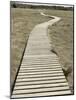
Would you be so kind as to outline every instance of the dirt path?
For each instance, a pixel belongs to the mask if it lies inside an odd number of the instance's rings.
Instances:
[[[49,41],[47,33],[48,27],[48,25],[51,25],[60,20],[60,18],[59,17],[51,16],[53,19],[47,22],[42,23],[35,26],[35,28],[31,31],[28,42],[23,59],[19,72],[17,76],[17,77],[14,89],[12,94],[12,98],[30,97],[46,96],[61,95],[67,94],[71,94],[71,92],[68,85],[67,81],[63,73],[61,66],[59,62],[58,56],[53,52],[50,51],[52,46],[51,42]],[[40,14],[44,16],[51,17],[48,15],[46,15],[43,13]]]

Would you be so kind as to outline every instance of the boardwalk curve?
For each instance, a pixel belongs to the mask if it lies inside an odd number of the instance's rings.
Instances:
[[[20,69],[18,73],[18,74],[14,88],[12,95],[12,98],[17,98],[28,97],[32,97],[49,96],[60,95],[71,94],[71,92],[69,88],[68,83],[66,79],[62,70],[62,68],[59,62],[58,56],[54,53],[50,51],[52,47],[52,45],[49,39],[48,38],[47,29],[48,31],[48,25],[51,25],[60,20],[60,18],[59,17],[46,15],[45,14],[41,12],[40,14],[46,17],[50,17],[53,18],[53,19],[47,22],[42,23],[35,26],[33,30],[31,31],[28,42],[24,55]]]

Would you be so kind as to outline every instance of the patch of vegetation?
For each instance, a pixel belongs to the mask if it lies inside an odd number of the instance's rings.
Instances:
[[[44,9],[35,9],[19,8],[11,8],[11,88],[14,81],[19,65],[21,60],[22,54],[24,50],[25,44],[27,44],[27,42],[29,35],[31,31],[34,27],[37,24],[50,20],[50,18],[43,16],[41,16],[39,12],[43,11],[46,15],[47,14],[55,16],[61,17],[61,21],[60,21],[56,23],[52,25],[54,26],[49,26],[48,28],[48,32],[50,39],[51,41],[52,39],[53,48],[52,52],[58,53],[56,54],[58,55],[60,59],[60,63],[62,64],[63,70],[67,80],[68,80],[70,87],[72,91],[73,94],[73,11],[56,10]]]
[[[73,11],[65,11],[61,10],[63,11],[55,10],[50,10],[46,12],[47,14],[56,16],[61,17],[61,20],[60,21],[56,23],[51,26],[48,27],[48,31],[50,38],[52,41],[53,47],[53,51],[55,51],[58,55],[60,59],[60,63],[62,64],[63,71],[65,75],[67,80],[68,80],[70,87],[72,91],[73,94]]]
[[[38,9],[35,9],[37,10],[33,9],[17,8],[11,8],[11,89],[14,82],[17,71],[20,64],[21,58],[22,58],[22,54],[24,50],[24,48],[27,43],[28,38],[31,31],[34,27],[35,25],[46,21],[50,20],[50,18],[47,18],[43,16],[41,16],[39,12],[42,10]]]

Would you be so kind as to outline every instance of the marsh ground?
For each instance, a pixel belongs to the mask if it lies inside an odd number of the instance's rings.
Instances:
[[[57,16],[61,17],[61,19],[58,23],[52,24],[54,25],[50,27],[49,25],[48,30],[48,31],[50,39],[52,40],[53,48],[54,51],[57,52],[58,55],[60,59],[60,63],[62,64],[63,70],[67,80],[68,80],[70,87],[72,91],[73,94],[73,11],[64,11],[60,10],[54,11],[56,10],[52,11],[53,10],[47,12],[48,14]]]
[[[59,55],[60,62],[62,65],[65,75],[69,83],[71,89],[73,92],[73,11],[56,10],[38,9],[34,9],[18,8],[11,8],[11,88],[14,81],[16,74],[17,71],[21,60],[22,54],[24,50],[25,44],[27,44],[27,42],[29,35],[31,31],[34,27],[36,25],[43,22],[50,20],[51,19],[40,15],[39,11],[40,13],[41,11],[45,13],[46,14],[52,15],[56,16],[61,17],[61,21],[58,21],[60,22],[54,24],[53,26],[49,26],[48,28],[48,32],[50,39],[51,40],[52,40],[53,49],[56,53],[57,51],[58,57]]]
[[[50,20],[50,18],[47,18],[43,16],[41,16],[39,12],[42,10],[38,9],[35,9],[37,10],[33,9],[17,8],[11,8],[11,88],[14,81],[18,68],[20,64],[21,59],[23,51],[24,51],[24,48],[27,43],[28,38],[31,31],[34,27],[36,25],[43,22]]]

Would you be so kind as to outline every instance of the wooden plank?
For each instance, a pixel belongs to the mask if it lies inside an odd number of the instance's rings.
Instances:
[[[20,70],[29,70],[42,69],[54,69],[61,68],[62,70],[61,66],[49,67],[45,66],[47,67],[44,66],[44,67],[39,66],[41,67],[37,67],[31,66],[33,67],[21,67]]]
[[[23,62],[27,63],[25,62],[32,63],[30,62],[35,63],[50,63],[57,62],[58,64],[58,60],[56,59],[52,60],[54,59],[50,60],[36,60],[33,59],[29,60],[23,60]]]
[[[37,58],[50,58],[51,60],[51,57],[55,58],[53,57],[58,58],[55,54],[52,54],[54,53],[47,55],[47,54],[35,55],[26,55],[26,51],[25,50],[24,58],[30,58],[28,57],[32,58],[30,57]],[[50,51],[50,53],[51,53],[51,52]]]
[[[18,75],[30,75],[37,74],[41,74],[46,73],[44,74],[48,73],[52,74],[53,73],[57,73],[62,72],[63,74],[63,71],[61,70],[57,71],[50,71],[38,72],[33,72],[29,73],[31,72],[25,73],[18,73]]]
[[[23,89],[30,89],[34,88],[32,89],[39,88],[48,88],[46,87],[52,88],[50,87],[54,88],[52,87],[59,87],[57,86],[61,87],[64,86],[62,87],[68,86],[68,83],[58,83],[54,84],[43,84],[33,85],[25,86],[27,85],[23,86],[15,86],[14,90]]]
[[[53,64],[55,63],[51,64],[46,64],[48,65],[42,64],[22,64],[21,67],[28,67],[26,66],[31,67],[51,67],[49,68],[53,67],[55,68],[56,67],[61,65],[59,64],[55,64],[57,63]]]
[[[33,61],[42,61],[40,62],[45,61],[43,62],[47,61],[51,61],[49,62],[53,61],[57,61],[55,60],[59,61],[59,59],[57,58],[49,58],[51,59],[47,58],[43,58],[45,59],[37,58],[39,59],[35,58],[27,58],[29,59],[25,58],[24,57],[23,61],[30,61],[28,62]]]
[[[21,70],[20,68],[19,74],[21,72],[22,73],[23,72],[27,73],[25,72],[38,72],[47,71],[51,71],[62,70],[61,68],[55,68],[57,69],[53,68],[55,69],[35,69],[33,70],[31,69],[32,70],[26,69]]]
[[[59,76],[60,74],[60,76],[65,74],[61,73],[56,73],[54,74],[44,74],[32,75],[33,76],[29,75],[30,76],[26,75],[20,76],[18,74],[17,78],[24,78],[27,77],[25,78],[31,77],[29,78],[34,77],[40,77],[44,76],[42,77],[51,76],[49,77],[54,76]]]
[[[46,80],[38,81],[26,82],[19,82],[15,83],[15,87],[16,86],[29,85],[35,85],[42,84],[46,84],[51,83],[49,84],[61,83],[65,83],[66,81],[66,79],[59,79],[57,80]]]
[[[38,97],[47,96],[51,96],[64,95],[71,94],[70,90],[64,90],[60,91],[48,92],[37,93],[29,94],[25,95],[27,94],[23,94],[15,95],[17,94],[12,95],[12,98],[19,98],[26,97],[24,98],[30,97],[28,98],[33,97]]]
[[[69,87],[67,86],[63,87],[58,87],[48,88],[44,88],[32,89],[28,89],[16,90],[13,91],[13,94],[22,94],[22,93],[26,94],[35,93],[46,92],[50,91],[49,92],[62,90],[69,90]]]
[[[28,61],[30,62],[26,61],[21,63],[24,64],[29,64],[33,65],[31,64],[38,65],[43,65],[47,64],[45,65],[50,64],[59,64],[58,61],[53,62],[55,61],[50,62],[52,61],[48,62],[40,62],[42,63],[34,62],[35,63]]]
[[[56,76],[58,77],[55,76],[51,77],[47,76],[49,77],[42,77],[36,78],[38,77],[32,78],[32,77],[27,79],[27,78],[18,79],[18,77],[16,81],[16,82],[20,82],[27,81],[25,82],[30,81],[36,81],[47,80],[51,80],[60,79],[64,79],[66,77],[62,76]]]

